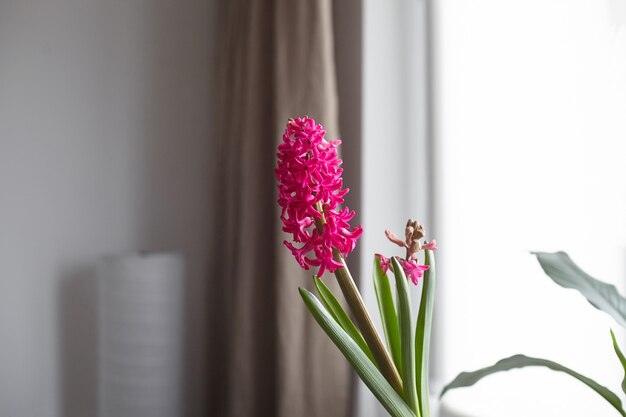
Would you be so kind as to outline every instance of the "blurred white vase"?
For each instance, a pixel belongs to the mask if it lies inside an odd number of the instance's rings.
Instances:
[[[99,417],[182,417],[183,305],[184,277],[184,262],[181,255],[173,253],[156,253],[108,257],[101,262],[98,269],[99,331],[98,351],[99,363],[99,394],[98,401]]]

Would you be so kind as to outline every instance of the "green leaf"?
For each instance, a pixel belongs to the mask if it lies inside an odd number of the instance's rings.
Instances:
[[[315,285],[322,302],[333,317],[337,322],[356,343],[374,364],[376,363],[370,349],[361,334],[347,314],[339,302],[331,291],[323,282],[321,278],[314,278]]]
[[[434,302],[435,297],[436,277],[434,254],[431,250],[425,250],[425,265],[429,265],[430,269],[424,273],[422,291],[416,329],[415,345],[416,357],[416,375],[420,406],[420,410],[423,417],[429,417],[430,413],[429,396],[430,398],[429,379],[429,362],[430,342]]]
[[[339,349],[359,376],[372,392],[387,411],[394,417],[415,417],[411,410],[399,395],[395,391],[376,367],[362,351],[349,335],[341,328],[316,297],[311,292],[301,287],[299,291],[303,299],[305,304],[317,322]]]
[[[400,333],[402,360],[403,367],[402,370],[403,392],[405,401],[418,417],[420,416],[417,389],[415,369],[415,351],[413,333],[412,317],[411,306],[408,283],[402,267],[396,258],[392,257],[392,262],[396,283],[397,298],[398,304],[398,318]]]
[[[399,373],[402,374],[402,364],[399,326],[393,297],[388,276],[382,270],[379,259],[374,257],[374,263],[373,276],[374,286],[379,308],[385,336],[389,351],[390,351],[394,362]]]
[[[590,276],[577,266],[566,253],[562,252],[551,253],[539,252],[534,252],[542,268],[549,277],[558,284],[566,288],[572,288],[577,290],[595,307],[611,315],[621,326],[626,327],[626,299],[619,294],[615,286],[598,280]]]
[[[615,337],[613,330],[611,328],[611,335],[614,348],[616,354],[623,368],[625,373],[621,386],[623,392],[626,393],[626,359],[620,349]]]
[[[441,397],[448,391],[452,389],[471,386],[483,378],[494,373],[519,368],[531,366],[539,366],[546,367],[555,371],[563,372],[575,378],[593,390],[600,395],[612,405],[621,415],[626,417],[626,414],[622,408],[621,401],[617,395],[605,387],[599,384],[593,380],[557,363],[543,359],[529,357],[522,355],[514,355],[514,356],[498,361],[495,365],[471,372],[464,372],[458,375],[452,382],[445,386],[439,397]]]

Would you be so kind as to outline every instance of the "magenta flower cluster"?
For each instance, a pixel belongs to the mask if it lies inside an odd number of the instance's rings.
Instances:
[[[275,173],[278,183],[279,198],[278,202],[281,207],[282,230],[293,236],[293,242],[301,245],[297,246],[288,241],[284,242],[301,266],[307,270],[312,266],[319,267],[317,276],[321,276],[326,270],[333,272],[344,265],[333,258],[333,248],[345,257],[355,248],[356,242],[363,232],[361,227],[350,228],[349,222],[355,214],[346,207],[340,209],[348,189],[343,187],[341,161],[338,157],[337,150],[341,140],[326,141],[324,128],[309,117],[303,117],[289,120],[281,143],[278,148],[278,161]]]

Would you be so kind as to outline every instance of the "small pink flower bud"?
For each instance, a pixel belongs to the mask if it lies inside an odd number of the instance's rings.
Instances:
[[[375,257],[379,259],[380,261],[380,266],[383,273],[384,274],[386,274],[388,270],[392,269],[391,260],[387,258],[380,254],[375,254]]]
[[[422,249],[427,250],[437,250],[437,245],[436,240],[433,239],[432,241],[424,243],[422,246]]]
[[[389,230],[385,230],[385,234],[389,241],[401,247],[406,247],[406,243],[401,240],[398,236]]]

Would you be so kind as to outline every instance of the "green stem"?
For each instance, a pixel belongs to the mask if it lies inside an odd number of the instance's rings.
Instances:
[[[402,396],[403,390],[403,383],[390,355],[378,333],[370,316],[366,308],[363,300],[342,256],[337,250],[333,251],[335,260],[343,264],[344,268],[339,268],[335,271],[335,275],[341,290],[354,317],[356,324],[374,356],[379,369],[383,375],[394,389]]]

